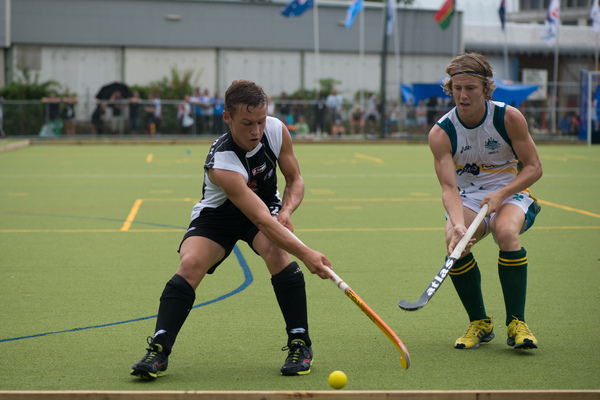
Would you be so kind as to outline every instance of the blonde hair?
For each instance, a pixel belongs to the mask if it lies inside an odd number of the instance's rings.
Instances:
[[[496,86],[492,79],[493,75],[493,72],[491,67],[484,56],[478,53],[465,53],[454,58],[447,67],[445,71],[450,77],[446,79],[442,87],[443,87],[444,92],[452,98],[453,97],[452,86],[452,77],[456,75],[467,74],[476,77],[482,81],[484,88],[484,95],[486,100],[491,100]]]

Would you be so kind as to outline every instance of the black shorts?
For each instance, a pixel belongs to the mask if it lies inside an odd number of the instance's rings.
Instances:
[[[189,226],[179,246],[179,251],[183,242],[189,237],[194,236],[205,237],[217,243],[225,249],[225,256],[206,272],[211,275],[217,267],[229,256],[238,240],[244,240],[257,255],[259,253],[253,248],[252,243],[259,230],[244,214],[238,211],[236,212],[221,213],[213,209],[204,209],[198,217],[191,221]],[[280,207],[279,205],[269,207],[273,216],[278,214]]]

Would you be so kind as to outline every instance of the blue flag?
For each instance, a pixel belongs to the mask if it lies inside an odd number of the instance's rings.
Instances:
[[[505,28],[506,12],[506,8],[505,6],[506,0],[501,0],[501,2],[499,10],[499,15],[501,23],[502,29],[504,32]]]
[[[304,13],[308,9],[313,8],[313,0],[292,0],[285,6],[280,11],[283,16],[288,17],[294,17],[299,16]]]
[[[357,13],[363,10],[363,0],[353,0],[352,4],[349,7],[346,14],[345,26],[346,28],[350,28],[352,24]]]

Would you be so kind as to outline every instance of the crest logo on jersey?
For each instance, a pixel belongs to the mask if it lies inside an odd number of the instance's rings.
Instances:
[[[258,185],[256,180],[254,180],[250,182],[249,181],[248,186],[251,190],[256,191],[258,190]]]
[[[490,138],[485,142],[484,147],[487,149],[493,151],[498,149],[501,145],[499,141],[493,138]]]
[[[261,165],[253,169],[252,172],[253,176],[254,176],[265,171],[266,169],[266,162]]]

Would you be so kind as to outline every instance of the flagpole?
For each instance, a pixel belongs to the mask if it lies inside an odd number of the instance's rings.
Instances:
[[[315,54],[315,72],[317,92],[320,88],[320,71],[319,48],[319,30],[318,7],[318,0],[314,0],[313,21],[314,48]]]
[[[363,4],[363,10],[359,14],[359,61],[359,78],[360,104],[362,109],[365,110],[364,97],[364,81],[363,77],[364,63],[364,50],[365,32],[365,28],[364,13],[365,15],[364,2]]]
[[[401,75],[400,71],[401,67],[400,52],[400,42],[399,29],[397,29],[397,22],[396,17],[398,16],[396,3],[394,6],[394,17],[393,22],[394,20],[393,28],[394,40],[394,44],[396,67],[396,77],[395,88],[399,91],[397,92],[399,95],[400,87]]]
[[[504,38],[504,73],[505,79],[511,79],[509,72],[508,55],[508,44],[506,24],[506,0],[501,0],[500,8],[499,11],[499,15]]]
[[[458,19],[458,10],[457,5],[458,1],[456,0],[455,0],[454,5],[454,12],[456,13],[456,17],[450,22],[454,25],[453,30],[453,57],[457,56],[459,51],[458,36],[458,25],[459,25],[457,21]]]
[[[380,138],[385,138],[385,124],[383,123],[385,116],[386,88],[386,80],[387,46],[387,26],[389,7],[389,2],[393,0],[385,0],[383,4],[384,9],[383,14],[384,12],[383,36],[383,40],[381,58],[381,77],[380,86],[381,96],[379,108],[380,108]]]
[[[506,79],[510,79],[509,69],[508,56],[508,47],[507,32],[505,27],[504,32],[504,63],[505,75]]]
[[[554,64],[553,78],[554,82],[552,103],[551,114],[552,121],[551,122],[551,134],[556,134],[556,105],[558,98],[558,75],[559,43],[559,33],[560,19],[557,19],[556,32]]]
[[[596,48],[594,53],[594,59],[596,66],[596,71],[598,71],[598,36],[600,36],[600,33],[596,33]]]

